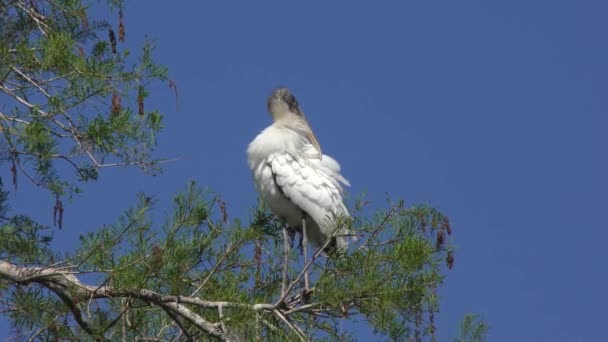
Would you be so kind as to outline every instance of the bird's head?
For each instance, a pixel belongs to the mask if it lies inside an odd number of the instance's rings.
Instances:
[[[268,110],[275,122],[282,119],[295,119],[299,117],[303,118],[303,114],[295,97],[286,87],[280,87],[275,89],[269,97],[267,103]]]
[[[292,128],[297,127],[299,131],[303,131],[310,142],[319,153],[320,158],[322,156],[321,149],[319,144],[294,95],[285,87],[280,87],[275,89],[269,97],[267,103],[268,110],[273,119],[273,121]]]

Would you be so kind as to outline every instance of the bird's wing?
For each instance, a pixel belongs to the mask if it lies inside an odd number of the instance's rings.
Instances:
[[[346,186],[350,186],[350,183],[340,173],[341,169],[339,164],[336,160],[331,157],[327,155],[322,155],[322,158],[314,158],[317,151],[313,146],[307,145],[303,151],[303,155],[307,157],[312,164],[321,169],[324,173],[328,175],[336,187],[342,192],[342,184]]]
[[[276,184],[287,198],[299,208],[305,212],[324,230],[328,222],[332,222],[337,217],[348,216],[348,211],[344,204],[340,179],[335,176],[340,174],[336,169],[324,164],[318,159],[309,159],[302,155],[295,155],[288,153],[273,153],[268,158],[268,164],[271,169]],[[324,231],[326,235],[332,232]]]

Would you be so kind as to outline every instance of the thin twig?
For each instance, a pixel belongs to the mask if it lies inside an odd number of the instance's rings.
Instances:
[[[280,311],[275,309],[273,312],[277,317],[281,320],[290,328],[294,331],[301,341],[305,341],[307,340],[305,335],[301,330],[301,329],[288,320]]]

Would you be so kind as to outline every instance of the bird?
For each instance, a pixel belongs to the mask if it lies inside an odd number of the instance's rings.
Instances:
[[[259,133],[248,146],[247,153],[248,164],[253,176],[255,187],[262,200],[283,223],[283,237],[287,248],[287,225],[293,230],[302,229],[302,244],[305,264],[306,266],[308,242],[315,248],[326,246],[342,251],[348,249],[349,231],[340,219],[351,217],[345,204],[343,186],[351,185],[342,175],[339,163],[331,157],[323,154],[319,143],[295,96],[286,87],[279,87],[273,90],[267,101],[267,109],[273,120],[272,124]],[[305,273],[305,289],[309,288],[307,272]]]

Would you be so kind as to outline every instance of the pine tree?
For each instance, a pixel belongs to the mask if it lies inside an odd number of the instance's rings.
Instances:
[[[0,0],[0,128],[0,166],[10,170],[10,179],[0,179],[0,311],[10,319],[18,338],[38,341],[59,340],[130,341],[195,340],[348,340],[356,338],[340,328],[345,321],[363,320],[379,335],[392,340],[435,340],[435,315],[439,310],[437,291],[454,262],[450,223],[444,215],[429,206],[406,206],[403,201],[387,200],[387,208],[366,219],[360,214],[366,203],[361,199],[354,206],[354,220],[346,222],[360,237],[346,255],[327,255],[317,251],[309,264],[302,266],[297,241],[289,253],[286,293],[281,292],[283,260],[280,223],[260,204],[248,223],[227,223],[224,201],[205,193],[193,182],[174,198],[172,213],[162,223],[151,221],[154,200],[144,195],[114,223],[81,237],[81,245],[68,254],[51,250],[52,230],[62,228],[64,198],[79,193],[86,182],[97,180],[102,169],[114,166],[136,166],[149,173],[158,172],[161,160],[153,158],[156,134],[161,130],[163,115],[144,106],[153,82],[169,82],[166,69],[152,61],[153,45],[147,40],[136,59],[120,45],[126,39],[121,0],[108,1],[107,6],[119,15],[117,29],[105,22],[89,20],[87,5],[77,0]],[[40,224],[25,213],[14,213],[10,208],[10,196],[24,180],[50,192],[56,198],[54,208],[55,228]],[[484,340],[486,328],[477,329],[469,318],[464,323],[472,341]],[[313,287],[309,293],[302,293],[303,269],[312,273]]]

